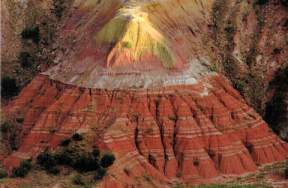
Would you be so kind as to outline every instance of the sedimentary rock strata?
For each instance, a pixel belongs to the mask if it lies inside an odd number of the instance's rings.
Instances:
[[[69,137],[77,131],[93,134],[93,144],[113,151],[116,155],[117,161],[110,171],[112,180],[122,185],[135,184],[135,177],[142,177],[145,172],[152,177],[153,181],[166,184],[176,179],[186,182],[193,182],[200,179],[212,178],[222,174],[240,174],[256,171],[258,165],[286,160],[288,145],[274,135],[267,125],[255,111],[247,105],[238,93],[231,87],[226,79],[219,75],[214,75],[202,79],[196,84],[173,87],[166,87],[155,89],[145,89],[136,91],[91,89],[77,87],[50,80],[47,76],[37,76],[7,108],[6,113],[12,116],[16,114],[24,114],[24,118],[21,144],[19,149],[4,160],[3,164],[8,168],[14,167],[20,159],[34,157],[47,147],[52,149],[58,146],[62,140]],[[203,87],[204,82],[211,87]]]
[[[285,160],[288,154],[288,145],[274,134],[262,119],[243,99],[224,76],[212,70],[217,53],[211,44],[211,13],[214,1],[210,0],[151,0],[125,1],[117,0],[87,1],[75,0],[71,11],[61,30],[59,42],[66,45],[59,53],[56,59],[58,64],[35,78],[4,110],[6,115],[11,119],[24,116],[20,138],[20,148],[4,158],[3,165],[10,171],[19,164],[20,159],[34,158],[46,148],[53,150],[57,148],[62,140],[70,137],[77,131],[86,136],[88,143],[102,149],[112,151],[117,157],[108,174],[101,183],[103,187],[166,187],[176,182],[195,183],[215,178],[221,175],[238,175],[256,171],[259,165]]]

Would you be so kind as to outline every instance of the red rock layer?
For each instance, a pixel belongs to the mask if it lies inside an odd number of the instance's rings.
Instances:
[[[116,163],[111,168],[109,174],[102,183],[104,187],[122,187],[141,184],[144,188],[146,184],[161,185],[166,185],[174,181],[194,182],[200,179],[214,178],[220,174],[240,174],[255,171],[258,165],[284,160],[288,153],[288,145],[275,136],[266,124],[254,110],[247,105],[241,97],[224,78],[218,75],[214,75],[203,79],[198,84],[150,90],[134,91],[112,91],[80,88],[53,81],[44,76],[38,76],[22,91],[18,98],[6,107],[5,112],[11,117],[23,114],[24,118],[21,142],[20,148],[3,161],[4,166],[10,170],[19,163],[19,159],[33,157],[46,148],[56,148],[62,139],[72,136],[74,132],[81,130],[95,136],[93,143],[100,147],[111,150],[116,156]]]

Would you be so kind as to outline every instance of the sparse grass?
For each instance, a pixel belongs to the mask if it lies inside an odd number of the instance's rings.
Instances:
[[[128,49],[132,48],[132,46],[131,42],[125,41],[121,43],[123,44],[121,45],[125,48],[129,48]]]
[[[217,70],[217,65],[216,64],[212,64],[210,67],[210,71],[215,72],[217,72],[218,68]]]

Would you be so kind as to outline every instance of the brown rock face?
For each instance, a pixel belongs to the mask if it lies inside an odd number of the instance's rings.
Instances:
[[[116,162],[109,170],[109,174],[102,183],[104,187],[124,187],[130,185],[137,185],[144,174],[152,178],[150,183],[157,186],[164,186],[178,180],[190,183],[224,174],[240,174],[256,171],[258,165],[284,160],[288,153],[288,145],[275,136],[267,125],[255,111],[247,105],[238,93],[230,85],[224,77],[215,74],[201,79],[198,83],[187,86],[167,87],[159,89],[141,90],[112,90],[87,89],[68,85],[48,79],[48,77],[41,75],[35,78],[5,110],[10,117],[24,114],[24,119],[20,148],[9,156],[5,158],[3,162],[4,166],[10,170],[19,163],[19,159],[34,157],[47,147],[52,149],[58,146],[61,140],[71,136],[76,131],[86,132],[93,136],[91,143],[101,148],[111,150],[116,156]],[[143,179],[141,186],[146,186]]]

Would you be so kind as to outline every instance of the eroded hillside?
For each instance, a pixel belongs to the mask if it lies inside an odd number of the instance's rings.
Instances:
[[[287,121],[287,102],[286,74],[287,40],[286,24],[288,17],[286,2],[281,0],[269,1],[183,0],[75,0],[62,18],[58,30],[53,62],[47,70],[34,78],[13,101],[3,107],[7,124],[16,129],[7,128],[3,138],[7,150],[1,154],[1,162],[9,174],[13,174],[22,161],[29,160],[36,161],[37,156],[43,151],[52,153],[64,147],[63,142],[77,133],[84,138],[79,147],[85,151],[86,145],[114,154],[116,159],[101,181],[97,180],[90,186],[111,187],[170,187],[179,183],[189,184],[225,181],[222,178],[257,172],[258,166],[286,160],[288,151],[287,143],[278,138],[256,111],[264,113],[268,101],[266,117],[276,132],[284,128]],[[64,173],[76,173],[66,164],[61,163],[60,176]],[[281,109],[276,105],[281,103]],[[280,116],[274,113],[279,112]]]

